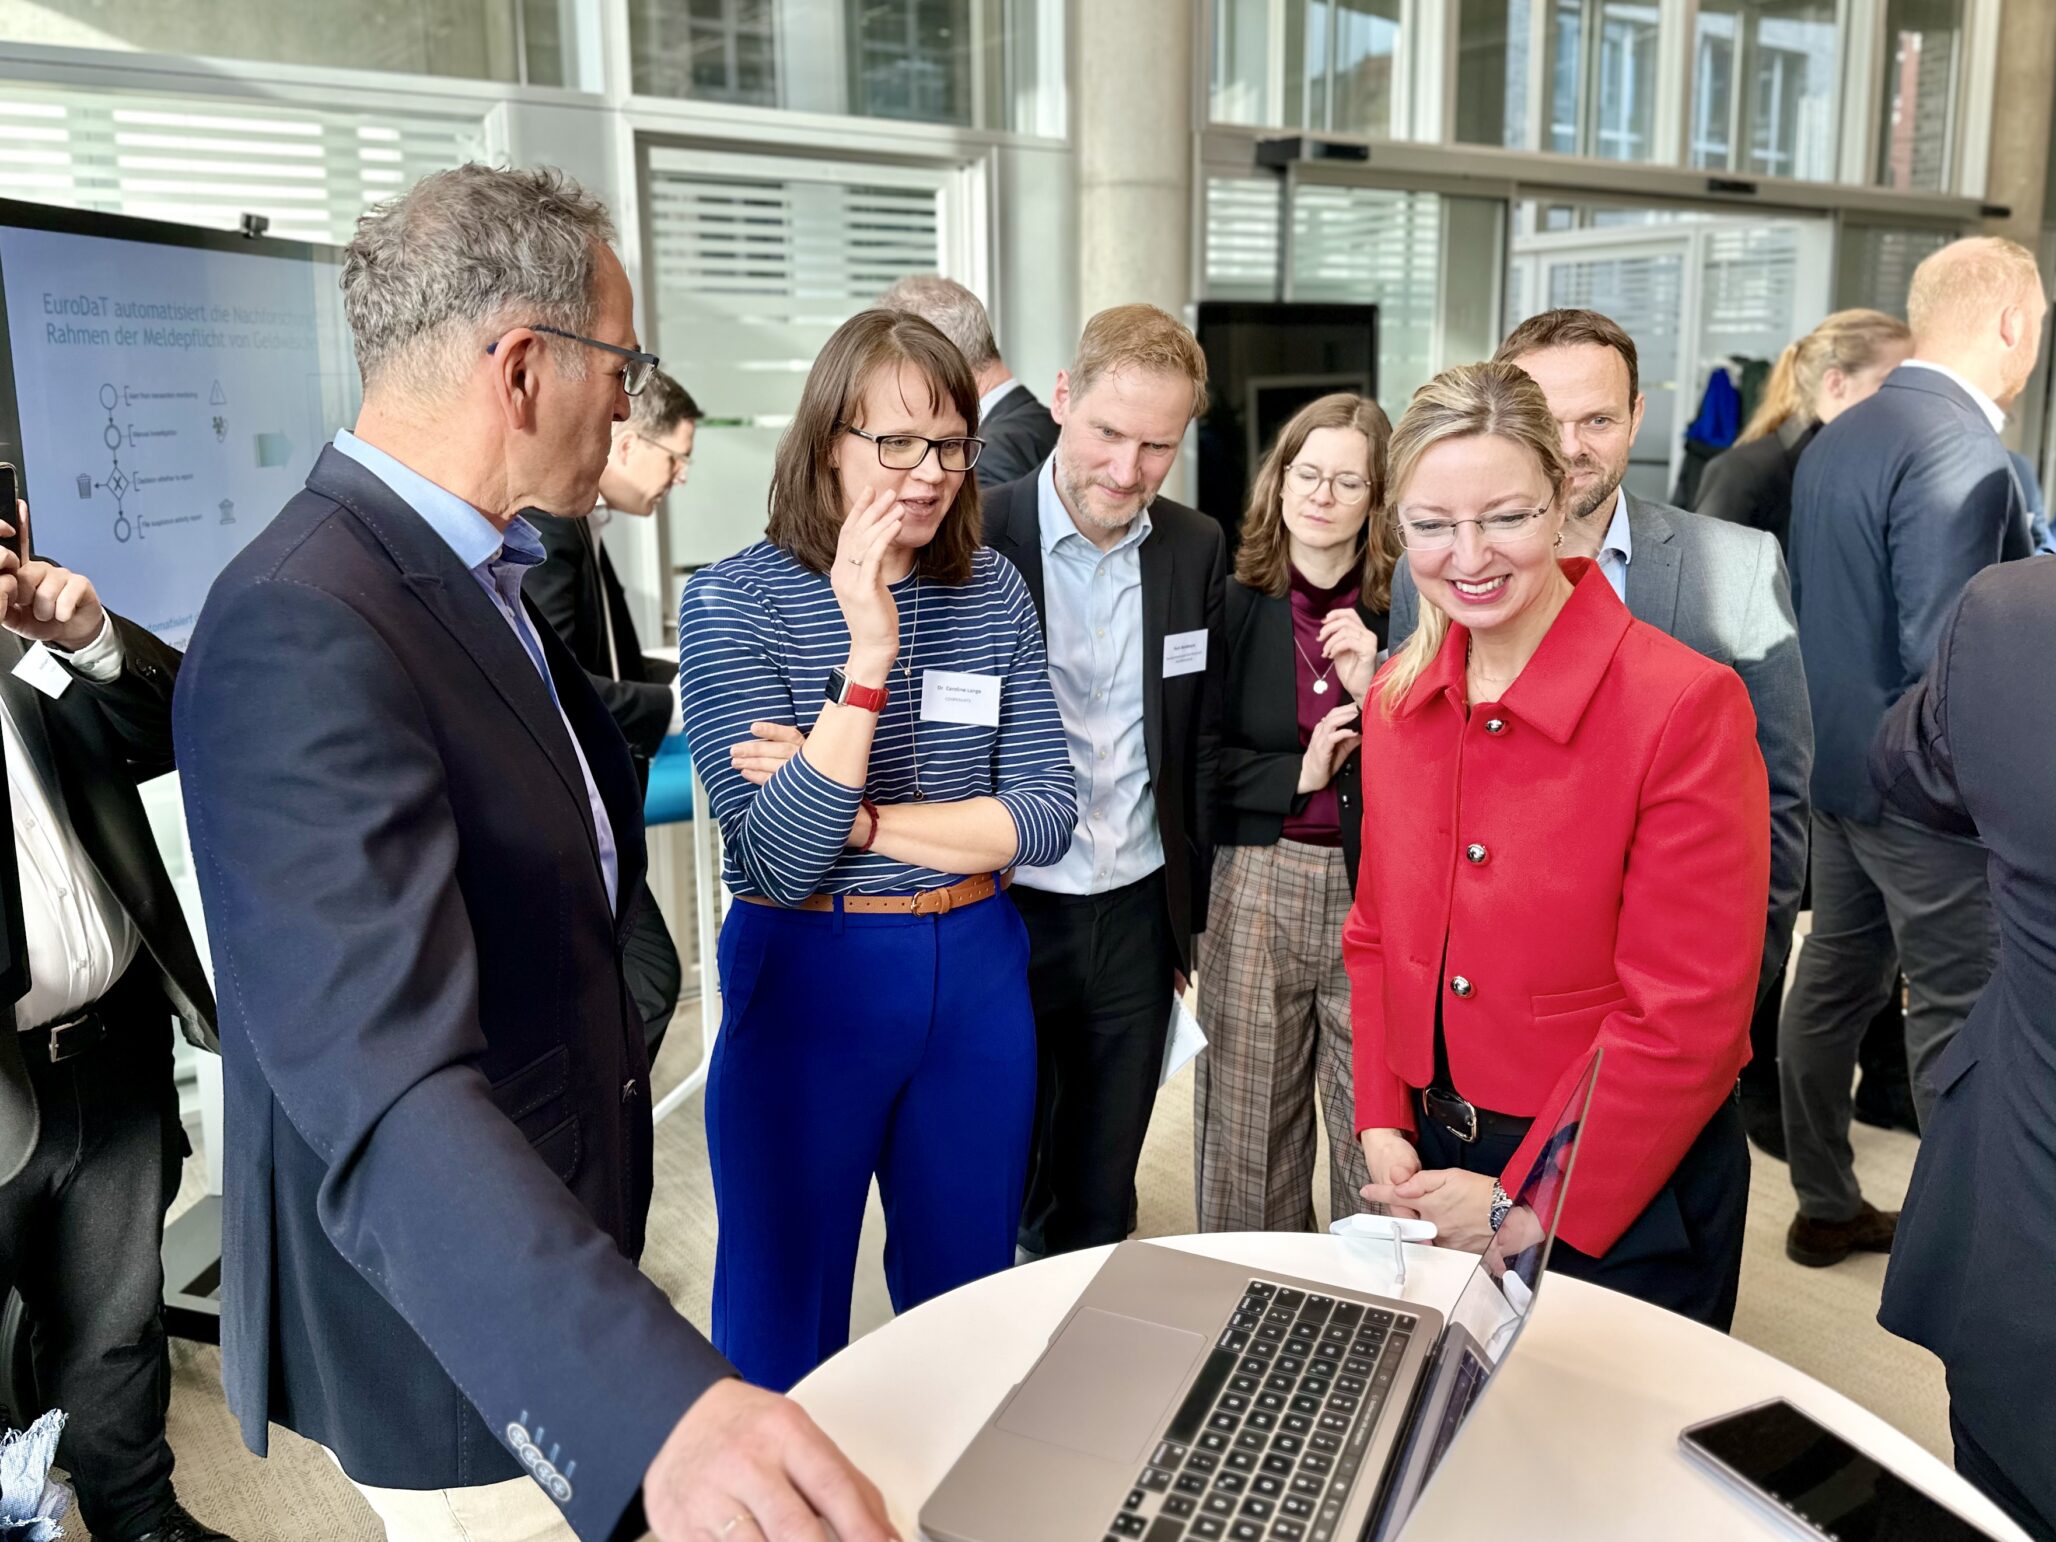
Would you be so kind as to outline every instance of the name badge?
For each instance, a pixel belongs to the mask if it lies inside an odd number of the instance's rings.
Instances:
[[[922,679],[921,719],[925,720],[991,727],[998,727],[1003,680],[995,676],[924,669]]]
[[[1167,678],[1204,671],[1207,663],[1208,634],[1205,629],[1166,635],[1164,648],[1163,675]]]
[[[54,700],[60,698],[72,682],[72,677],[39,640],[27,649],[13,670],[15,676]]]

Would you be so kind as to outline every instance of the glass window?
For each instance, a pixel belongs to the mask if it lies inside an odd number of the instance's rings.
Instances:
[[[1886,72],[1878,176],[1885,186],[1908,191],[1944,191],[1950,178],[1955,95],[1963,37],[1964,0],[1889,0],[1885,10],[1885,48]]]
[[[1617,160],[1646,160],[1652,157],[1661,9],[1655,0],[1465,0],[1457,34],[1456,137],[1461,142],[1533,148]],[[1530,105],[1539,92],[1539,108]]]
[[[16,42],[177,54],[194,53],[245,60],[552,85],[566,84],[558,35],[536,0],[337,0],[321,5],[281,4],[274,0],[180,0],[0,0],[0,37]],[[523,57],[530,22],[541,21],[534,51]]]
[[[1837,243],[1835,304],[1837,308],[1866,307],[1904,318],[1913,271],[1924,258],[1956,238],[1956,232],[1935,228],[1874,226],[1844,222]]]
[[[1812,180],[1834,178],[1839,67],[1835,4],[1830,0],[1700,0],[1694,44],[1690,165]]]
[[[630,0],[633,88],[641,93],[793,110],[964,125],[1060,136],[1064,129],[1063,83],[1060,69],[1062,0]]]
[[[306,108],[289,104],[38,87],[11,83],[0,106],[0,196],[233,230],[245,212],[266,216],[273,236],[345,244],[366,207],[400,192],[428,172],[487,157],[482,123],[476,119]]]
[[[1378,136],[1393,135],[1397,72],[1403,67],[1400,21],[1402,0],[1216,0],[1210,110],[1213,121]]]

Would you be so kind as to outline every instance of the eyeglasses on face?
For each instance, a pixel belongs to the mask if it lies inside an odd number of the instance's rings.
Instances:
[[[1324,482],[1330,486],[1337,504],[1352,505],[1365,501],[1369,495],[1369,483],[1364,477],[1348,472],[1324,474],[1316,467],[1308,464],[1292,463],[1287,469],[1293,483],[1304,495],[1311,496]]]
[[[657,450],[666,457],[669,463],[671,480],[676,481],[689,469],[693,459],[691,451],[680,452],[652,437],[639,431],[631,430],[634,436]]]
[[[623,392],[631,397],[639,395],[646,386],[660,362],[659,357],[643,351],[609,343],[543,324],[529,324],[528,330],[562,338],[614,354],[628,361],[620,376]],[[497,346],[497,339],[487,349],[488,354],[495,353]]]
[[[959,473],[972,471],[986,443],[978,437],[960,437],[935,439],[909,434],[876,435],[846,424],[846,431],[874,444],[881,467],[896,470],[911,470],[923,463],[932,449],[937,454],[939,467],[946,472]]]
[[[1409,551],[1434,551],[1450,549],[1455,543],[1457,530],[1463,524],[1476,525],[1485,543],[1499,547],[1515,545],[1535,532],[1537,523],[1548,510],[1538,508],[1497,511],[1475,519],[1420,518],[1403,514],[1398,522],[1402,545]]]

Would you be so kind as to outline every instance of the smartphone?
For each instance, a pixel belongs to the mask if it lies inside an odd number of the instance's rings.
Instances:
[[[17,468],[12,464],[0,460],[0,518],[15,528],[14,536],[0,540],[0,544],[14,551],[21,562],[29,561],[31,551],[28,522],[19,507],[19,479]]]
[[[1683,1429],[1679,1438],[1684,1455],[1739,1491],[1759,1508],[1795,1527],[1799,1535],[1841,1542],[1993,1542],[1988,1535],[1843,1440],[1787,1400],[1774,1399]]]

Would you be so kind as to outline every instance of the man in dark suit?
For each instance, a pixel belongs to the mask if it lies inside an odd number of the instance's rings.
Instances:
[[[1931,1072],[1934,1098],[1887,1272],[1879,1320],[1889,1330],[1932,1349],[1946,1366],[1956,1467],[2041,1542],[2056,1542],[2056,1402],[2049,1397],[2048,1370],[2056,1361],[2056,1323],[2045,1310],[2039,1284],[2056,1277],[2056,1234],[2044,1221],[2056,1206],[2056,1157],[2047,1135],[2056,1122],[2056,1019],[2047,1008],[2056,995],[2056,804],[2041,793],[2056,758],[2056,678],[2045,662],[2056,655],[2056,560],[2040,559],[1986,570],[1968,582],[1926,677],[1889,710],[1869,756],[1870,777],[1888,815],[1979,844],[1990,854],[1991,900],[2006,945],[1993,978]]]
[[[524,577],[523,592],[590,675],[634,756],[640,785],[647,786],[648,767],[677,716],[676,661],[662,663],[644,658],[625,592],[602,541],[599,523],[621,515],[650,518],[671,488],[685,482],[701,410],[682,386],[658,369],[632,402],[629,421],[614,425],[612,446],[600,479],[600,502],[585,519],[542,519],[536,523],[546,559]],[[679,999],[682,965],[662,914],[645,883],[623,957],[627,982],[645,1029],[647,1056],[653,1064]]]
[[[327,1446],[396,1539],[611,1537],[774,1533],[818,1512],[848,1541],[883,1542],[887,1525],[875,1494],[792,1404],[746,1386],[637,1268],[653,1179],[650,1089],[642,1035],[623,982],[620,956],[644,868],[638,789],[625,744],[583,669],[520,600],[521,573],[542,555],[522,508],[567,515],[591,509],[610,434],[656,360],[635,349],[631,295],[605,208],[558,174],[468,166],[432,175],[361,222],[346,255],[342,291],[366,391],[358,424],[322,453],[303,492],[224,570],[203,610],[177,690],[174,719],[190,830],[220,986],[226,1110],[223,1381],[248,1445],[263,1453],[274,1422]]]
[[[105,611],[86,576],[3,550],[0,556],[0,704],[30,986],[0,1034],[0,1299],[17,1288],[34,1325],[34,1372],[44,1401],[70,1415],[58,1457],[73,1478],[85,1524],[106,1542],[227,1542],[182,1509],[172,1488],[173,1456],[164,1434],[170,1370],[161,1310],[163,1217],[177,1190],[185,1147],[172,1075],[171,1018],[195,1046],[215,1050],[214,1001],[136,788],[172,768],[170,707],[180,654],[138,626]]]
[[[1049,411],[1025,384],[1015,378],[999,352],[985,307],[976,295],[962,285],[936,274],[905,277],[879,298],[880,307],[908,312],[928,320],[956,345],[972,369],[976,388],[980,394],[978,436],[985,442],[974,472],[982,491],[1028,476],[1047,458],[1057,443],[1059,428]]]
[[[1099,313],[1085,327],[1072,368],[1059,376],[1053,407],[1063,433],[1038,472],[985,494],[986,541],[1021,570],[1049,640],[1050,670],[1079,791],[1079,821],[1069,853],[1056,866],[1018,869],[1012,894],[1031,935],[1030,977],[1040,1057],[1037,1133],[1021,1246],[1036,1256],[1118,1241],[1128,1233],[1135,1173],[1156,1090],[1173,1001],[1193,963],[1193,935],[1204,928],[1211,871],[1210,825],[1224,673],[1225,544],[1218,522],[1157,495],[1190,422],[1205,406],[1206,361],[1191,333],[1160,309],[1132,304]]]
[[[1818,754],[1812,781],[1813,929],[1799,959],[1779,1034],[1788,1158],[1799,1209],[1787,1238],[1787,1255],[1810,1267],[1837,1263],[1853,1249],[1890,1250],[1894,1218],[1863,1201],[1847,1137],[1852,1067],[1863,1030],[1894,985],[1894,956],[1908,981],[1907,1046],[1916,1109],[1925,1125],[1936,1091],[1936,1063],[1988,979],[1994,958],[1984,850],[1974,838],[1917,826],[1884,807],[1866,772],[1869,747],[1887,710],[1931,665],[1942,623],[1970,578],[1987,565],[2028,553],[2026,511],[1999,431],[2004,400],[2031,375],[2047,305],[2032,255],[1999,238],[1969,238],[1935,252],[1917,268],[1907,300],[1914,352],[1873,395],[1823,428],[1798,464],[1790,549]]]
[[[1521,367],[1541,384],[1559,426],[1570,473],[1568,515],[1560,557],[1593,556],[1632,614],[1738,673],[1749,691],[1770,789],[1772,869],[1758,993],[1778,990],[1789,954],[1807,867],[1807,787],[1812,755],[1812,727],[1784,563],[1772,535],[1635,497],[1621,485],[1644,410],[1635,344],[1612,319],[1587,310],[1553,310],[1525,321],[1501,344],[1495,359]],[[1412,635],[1419,603],[1406,563],[1394,574],[1392,646]]]

